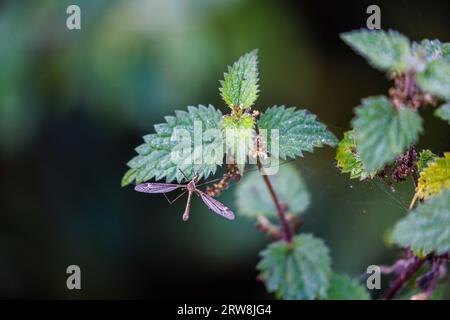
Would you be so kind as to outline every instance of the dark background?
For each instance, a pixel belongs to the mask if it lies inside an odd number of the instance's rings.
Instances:
[[[253,227],[253,222],[241,216],[231,223],[212,214],[195,200],[190,222],[182,223],[183,200],[169,206],[163,197],[139,195],[130,187],[120,188],[120,179],[142,136],[153,131],[153,125],[175,110],[191,105],[210,103],[225,110],[218,92],[218,82],[227,66],[244,53],[258,47],[260,56],[261,94],[256,106],[261,110],[278,103],[310,109],[340,138],[349,125],[355,107],[363,97],[386,93],[390,85],[385,76],[372,68],[339,39],[338,33],[364,27],[368,16],[365,12],[368,5],[379,4],[382,11],[382,29],[395,29],[418,41],[426,37],[450,41],[450,1],[266,1],[254,0],[210,1],[161,0],[139,1],[10,1],[0,3],[0,298],[268,298],[263,285],[255,281],[258,252],[266,246],[267,239]],[[391,264],[400,251],[383,243],[384,232],[406,212],[413,190],[409,181],[393,193],[382,183],[352,181],[336,169],[333,148],[323,148],[296,161],[312,194],[312,204],[306,213],[303,230],[323,238],[331,250],[334,270],[358,277],[371,264]],[[432,116],[433,109],[420,111],[425,120],[425,133],[420,137],[419,146],[430,148],[435,152],[449,150],[448,124]],[[82,291],[67,291],[65,269],[70,264],[80,265],[82,272]],[[69,4],[81,5],[82,31],[66,30],[66,9]],[[234,191],[232,187],[219,199],[234,209]]]

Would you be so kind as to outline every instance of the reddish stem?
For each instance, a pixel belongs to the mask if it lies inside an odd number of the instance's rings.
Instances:
[[[292,242],[293,236],[292,231],[287,220],[285,210],[283,206],[280,203],[269,178],[264,172],[264,171],[258,158],[257,164],[264,181],[266,185],[267,186],[272,199],[276,207],[278,215],[279,220],[282,227],[283,233],[283,239],[288,243]]]
[[[426,260],[426,258],[416,258],[416,261],[399,275],[391,284],[389,288],[385,293],[381,299],[388,300],[392,299],[403,286],[415,273],[423,264]]]

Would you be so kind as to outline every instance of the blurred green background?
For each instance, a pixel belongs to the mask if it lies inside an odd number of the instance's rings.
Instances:
[[[390,84],[383,74],[373,69],[339,39],[338,33],[366,26],[366,6],[376,3],[382,9],[382,27],[396,29],[416,40],[426,37],[450,41],[450,2],[446,1],[282,1],[236,0],[225,1],[193,0],[105,1],[54,0],[50,1],[5,1],[0,4],[0,168],[1,172],[0,237],[0,298],[268,298],[263,285],[255,280],[258,253],[269,241],[253,227],[253,222],[242,217],[230,223],[210,212],[195,200],[190,222],[182,223],[183,200],[169,206],[163,197],[139,195],[129,187],[120,189],[120,179],[142,136],[153,131],[153,125],[175,110],[191,105],[210,103],[225,110],[218,92],[218,82],[227,66],[244,53],[258,47],[260,56],[261,92],[257,105],[260,110],[278,104],[308,108],[340,138],[349,125],[355,107],[364,96],[386,94]],[[370,264],[391,264],[400,250],[386,247],[382,239],[384,232],[405,213],[412,194],[412,183],[405,183],[393,194],[383,183],[351,181],[336,169],[333,149],[324,147],[296,162],[312,194],[312,204],[306,213],[303,230],[324,238],[331,250],[334,270],[359,277]],[[425,135],[421,136],[419,146],[438,151],[449,150],[450,143],[447,124],[433,117],[430,109],[421,112],[425,119]],[[69,32],[66,27],[66,8],[70,3],[81,6],[82,30]],[[66,266],[78,264],[82,271],[82,291],[66,290]],[[231,188],[218,199],[234,208],[234,192]]]

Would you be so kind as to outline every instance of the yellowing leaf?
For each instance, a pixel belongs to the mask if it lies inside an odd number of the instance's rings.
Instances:
[[[369,172],[364,169],[361,160],[360,156],[357,151],[356,146],[354,135],[354,131],[352,130],[344,133],[344,138],[340,142],[338,146],[336,155],[337,165],[343,173],[350,173],[350,179],[357,178],[363,180],[367,178],[372,178],[376,175],[376,171]]]
[[[418,197],[423,199],[427,199],[442,192],[445,188],[446,189],[450,188],[450,153],[445,153],[444,156],[445,157],[437,158],[433,162],[429,163],[427,168],[426,168],[421,172],[416,190]]]

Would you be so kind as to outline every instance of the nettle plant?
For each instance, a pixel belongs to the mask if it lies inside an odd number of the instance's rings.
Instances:
[[[310,234],[299,233],[300,215],[308,208],[310,196],[300,173],[289,159],[301,158],[305,151],[312,152],[315,147],[336,146],[338,141],[334,135],[308,111],[292,107],[274,106],[261,113],[253,106],[259,94],[258,81],[257,51],[253,51],[244,55],[229,68],[221,82],[220,93],[227,106],[225,115],[213,106],[188,107],[186,111],[175,111],[175,116],[167,116],[164,122],[154,126],[156,132],[144,136],[144,143],[136,148],[137,156],[128,162],[129,169],[122,179],[122,187],[135,182],[137,191],[152,193],[164,193],[180,189],[189,194],[183,220],[189,219],[189,206],[192,194],[198,195],[210,210],[231,220],[235,218],[233,211],[224,204],[214,199],[234,182],[236,186],[236,213],[256,220],[256,226],[273,241],[260,253],[261,259],[257,266],[259,273],[258,279],[264,282],[268,291],[283,299],[368,299],[368,291],[350,276],[332,273],[329,250],[323,241]],[[200,191],[198,182],[212,175],[219,175],[216,171],[219,166],[222,170],[221,177],[204,183],[209,184],[205,191]],[[146,182],[162,179],[166,182]]]
[[[350,173],[350,178],[363,180],[384,179],[394,193],[396,183],[411,181],[415,186],[415,194],[411,195],[410,212],[393,227],[388,236],[388,242],[404,248],[403,257],[390,267],[382,267],[381,272],[396,275],[382,297],[389,299],[396,297],[401,289],[405,291],[403,298],[422,299],[436,298],[439,294],[438,285],[446,277],[450,246],[450,153],[436,154],[429,150],[417,150],[415,144],[423,130],[421,117],[418,112],[424,108],[437,108],[433,114],[450,124],[450,43],[442,43],[438,40],[424,40],[419,43],[410,41],[406,36],[394,31],[376,31],[360,30],[341,34],[342,39],[358,53],[367,59],[372,66],[386,73],[394,81],[387,96],[366,97],[355,110],[356,117],[351,122],[353,129],[345,133],[337,149],[337,166],[345,173]]]

